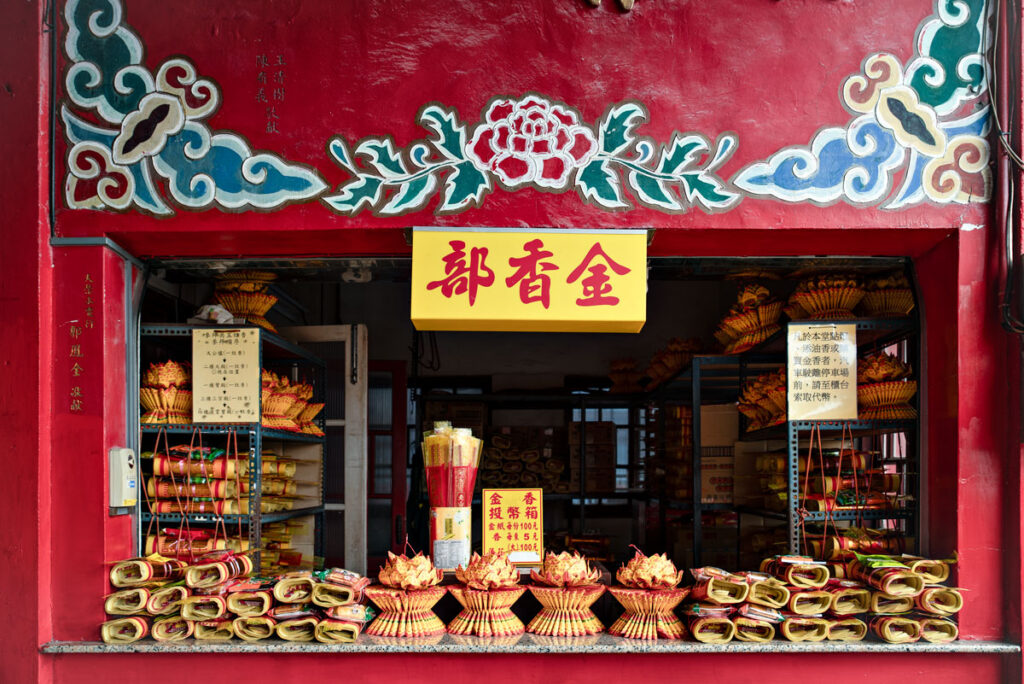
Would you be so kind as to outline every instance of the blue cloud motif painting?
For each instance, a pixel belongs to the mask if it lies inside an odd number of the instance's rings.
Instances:
[[[154,182],[154,174],[166,179],[171,201],[188,209],[268,210],[319,196],[328,187],[314,170],[267,152],[254,152],[237,133],[211,131],[204,121],[219,108],[220,90],[212,81],[200,78],[191,62],[179,57],[166,60],[154,73],[143,65],[144,50],[140,39],[124,24],[121,0],[68,0],[64,14],[69,27],[64,46],[70,65],[64,78],[69,102],[61,108],[61,118],[70,144],[64,199],[71,208],[138,210],[163,217],[175,213]],[[87,120],[83,113],[92,111],[102,123]]]
[[[749,196],[826,205],[843,202],[855,205],[871,205],[894,210],[926,202],[939,204],[985,202],[991,194],[990,150],[987,138],[990,104],[982,98],[986,89],[985,76],[989,13],[985,0],[936,0],[934,13],[919,26],[915,54],[905,65],[889,53],[875,53],[864,60],[861,72],[846,79],[842,89],[842,103],[852,116],[845,126],[824,128],[815,134],[809,146],[784,147],[766,160],[753,162],[735,174],[730,182]],[[899,171],[904,171],[901,187],[893,193],[894,181]]]
[[[826,204],[842,199],[854,204],[872,204],[882,200],[889,190],[890,174],[904,162],[905,150],[897,144],[895,138],[872,118],[866,116],[858,118],[849,128],[826,128],[816,135],[809,149],[801,147],[785,149],[772,156],[768,161],[750,165],[732,180],[736,186],[752,194],[769,194],[789,202],[807,202]]]

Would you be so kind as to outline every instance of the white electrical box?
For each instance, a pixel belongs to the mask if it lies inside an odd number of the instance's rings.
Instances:
[[[135,507],[138,496],[138,469],[136,457],[132,449],[115,447],[109,450],[109,507],[114,508]]]

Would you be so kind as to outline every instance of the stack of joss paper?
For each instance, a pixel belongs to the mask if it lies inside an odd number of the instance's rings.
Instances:
[[[472,431],[467,428],[453,428],[448,421],[435,422],[433,431],[425,435],[422,445],[425,465],[429,500],[432,507],[470,507],[482,450],[482,440],[472,437]]]
[[[139,420],[143,424],[187,424],[192,423],[191,367],[187,362],[168,361],[163,363],[152,363],[141,377],[140,402],[145,411]]]
[[[373,636],[414,638],[433,637],[444,634],[445,626],[433,612],[433,608],[446,592],[444,587],[437,586],[443,578],[443,572],[435,567],[429,556],[417,554],[410,558],[404,554],[398,555],[389,552],[387,561],[380,571],[378,577],[380,584],[366,588],[366,595],[381,611],[380,616],[367,628],[367,633]]]
[[[912,367],[894,355],[879,351],[859,359],[857,372],[858,418],[862,420],[905,420],[918,418],[917,410],[909,404],[918,391],[917,382],[911,379]]]
[[[884,641],[902,643],[924,639],[936,642],[951,641],[957,637],[957,627],[949,618],[963,607],[959,590],[937,585],[949,577],[949,561],[935,561],[909,557],[855,556],[838,572],[842,577],[830,577],[829,565],[802,556],[779,556],[763,561],[759,572],[729,573],[717,568],[699,568],[691,571],[696,581],[683,612],[690,617],[690,630],[694,638],[705,643],[726,643],[733,640],[764,642],[780,636],[790,641],[862,641],[870,632]]]
[[[725,354],[738,354],[753,348],[781,330],[778,322],[783,310],[782,302],[772,296],[769,290],[762,284],[755,282],[746,282],[740,286],[736,303],[727,313],[714,332],[715,339],[723,346]]]
[[[266,428],[323,436],[323,430],[313,421],[324,407],[323,403],[313,402],[314,387],[310,384],[302,382],[293,382],[285,375],[280,375],[264,368],[261,372],[261,425]]]
[[[276,277],[274,273],[251,270],[243,270],[223,274],[217,277],[214,295],[215,302],[234,315],[271,332],[276,332],[274,326],[266,319],[266,315],[278,300],[277,296],[267,293],[270,284]]]
[[[369,581],[349,571],[334,569],[317,573],[301,572],[266,580],[250,577],[254,565],[248,556],[220,550],[197,559],[194,564],[155,555],[117,563],[110,573],[111,583],[119,590],[106,597],[105,611],[114,618],[102,624],[101,635],[106,644],[126,644],[150,635],[155,641],[179,641],[190,638],[202,641],[227,641],[236,637],[245,641],[258,641],[275,636],[285,640],[339,643],[354,641],[365,623],[372,619],[373,611],[363,604],[363,590]]]
[[[622,586],[612,586],[608,590],[626,610],[608,630],[609,634],[626,638],[650,640],[661,639],[682,639],[686,633],[685,626],[673,612],[687,595],[690,590],[677,587],[684,575],[664,554],[647,556],[637,549],[634,557],[617,571],[616,578]]]
[[[529,590],[542,606],[542,610],[534,617],[526,628],[527,632],[544,636],[573,637],[591,635],[604,631],[604,627],[590,608],[605,591],[605,586],[598,583],[599,572],[591,568],[586,559],[578,554],[561,553],[556,555],[549,552],[545,558],[540,572],[531,569],[531,576],[535,583]]]
[[[462,611],[448,624],[447,629],[450,634],[489,637],[505,637],[524,633],[525,625],[510,609],[527,590],[519,584],[519,572],[505,553],[494,551],[481,556],[475,552],[465,569],[460,565],[456,570],[456,578],[462,584],[449,587],[450,591],[463,607]]]

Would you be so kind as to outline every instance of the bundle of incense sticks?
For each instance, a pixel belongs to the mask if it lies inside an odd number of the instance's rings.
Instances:
[[[422,445],[427,478],[428,494],[432,507],[467,507],[471,505],[473,492],[482,449],[482,440],[472,437],[472,430],[465,428],[452,428],[450,422],[435,422],[433,431],[425,435]]]

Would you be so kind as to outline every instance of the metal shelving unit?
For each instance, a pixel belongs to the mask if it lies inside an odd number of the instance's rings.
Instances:
[[[254,550],[253,559],[255,567],[260,568],[262,525],[310,515],[314,516],[314,555],[323,556],[323,489],[325,456],[324,451],[325,437],[266,428],[261,423],[219,424],[204,424],[178,425],[140,425],[141,435],[155,435],[161,432],[177,435],[191,435],[197,432],[202,435],[225,437],[233,433],[248,444],[249,513],[240,515],[190,514],[170,513],[152,514],[141,510],[141,500],[138,511],[141,522],[148,523],[155,518],[158,523],[179,523],[186,519],[189,523],[214,524],[222,521],[227,525],[236,525],[240,522],[247,527],[249,548]],[[286,444],[320,444],[319,473],[319,493],[317,505],[291,510],[268,513],[262,512],[262,454],[265,441],[276,441]],[[242,325],[218,326],[168,325],[142,325],[140,333],[143,338],[190,338],[193,330],[211,327],[240,328],[256,328],[260,335],[260,368],[290,364],[312,370],[315,391],[322,393],[326,386],[326,372],[324,362],[308,351],[262,328]],[[145,549],[146,527],[140,525],[140,548]],[[323,413],[316,419],[323,431]]]

